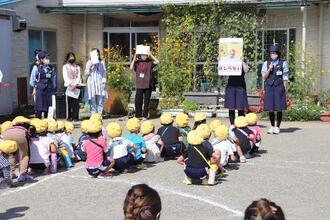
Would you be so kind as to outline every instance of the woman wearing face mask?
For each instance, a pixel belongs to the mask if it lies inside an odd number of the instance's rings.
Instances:
[[[269,118],[271,123],[271,127],[268,132],[270,134],[280,134],[280,126],[282,118],[282,111],[287,109],[286,100],[286,94],[288,78],[288,71],[289,73],[288,63],[280,58],[280,53],[278,45],[274,45],[269,48],[270,55],[270,59],[264,62],[261,72],[264,80],[264,88],[265,94],[264,107],[264,111],[269,111]],[[275,127],[275,112],[277,112],[277,122]]]
[[[75,63],[76,59],[75,54],[71,52],[67,54],[66,58],[65,63],[63,66],[63,72],[64,86],[67,87],[66,92],[67,99],[68,103],[68,120],[73,121],[78,121],[79,117],[79,101],[80,89],[78,88],[81,83],[81,76],[80,67]]]
[[[135,54],[132,62],[130,66],[130,69],[135,71],[136,75],[136,85],[135,108],[135,117],[139,118],[143,117],[144,120],[146,120],[148,116],[149,104],[152,91],[153,87],[153,81],[152,70],[155,66],[155,65],[159,64],[159,60],[150,53],[147,55],[137,55]],[[142,111],[142,104],[143,106],[143,114]]]
[[[35,93],[35,110],[37,118],[41,118],[44,112],[44,118],[47,118],[49,106],[53,105],[52,104],[52,96],[56,89],[56,73],[54,67],[50,65],[50,61],[48,57],[48,53],[45,51],[40,51],[37,56],[38,62],[33,68],[30,75],[35,77],[35,83],[34,87]]]
[[[90,105],[92,114],[98,113],[101,114],[103,113],[103,102],[106,97],[107,99],[106,84],[106,69],[105,64],[102,60],[101,58],[99,49],[95,48],[91,49],[91,54],[96,51],[97,53],[98,61],[92,61],[92,57],[86,64],[86,68],[85,71],[87,78],[87,86],[86,90],[87,94],[86,95]]]

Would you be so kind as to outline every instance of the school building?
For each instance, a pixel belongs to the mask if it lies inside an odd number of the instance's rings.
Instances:
[[[13,110],[32,103],[31,90],[29,83],[30,70],[34,60],[33,51],[38,48],[46,50],[50,53],[50,62],[56,66],[58,75],[57,82],[59,92],[64,90],[63,86],[62,67],[66,53],[73,51],[84,64],[92,47],[105,48],[117,45],[122,46],[124,55],[128,55],[127,64],[132,58],[132,52],[136,45],[151,40],[155,35],[160,39],[164,38],[166,27],[161,23],[162,13],[162,4],[188,4],[193,2],[204,3],[211,2],[207,0],[190,1],[186,0],[146,0],[142,1],[132,0],[0,0],[0,42],[1,46],[0,55],[0,69],[4,76],[2,83],[10,83],[10,86],[0,86],[0,114],[11,114]],[[274,41],[280,44],[285,57],[290,53],[290,41],[305,42],[307,49],[312,47],[314,55],[318,58],[321,69],[330,69],[330,16],[329,0],[310,0],[224,0],[228,4],[257,4],[259,16],[264,16],[264,21],[259,31],[259,36],[262,40],[263,48],[268,48]],[[318,90],[330,90],[330,73],[319,71],[318,76]],[[203,65],[203,63],[196,63],[196,65]]]

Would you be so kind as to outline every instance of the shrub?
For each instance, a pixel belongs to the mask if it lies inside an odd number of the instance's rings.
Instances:
[[[323,110],[323,108],[315,104],[308,101],[302,100],[297,102],[292,104],[292,105],[284,114],[283,119],[289,121],[305,121],[318,120],[320,119],[320,115]]]

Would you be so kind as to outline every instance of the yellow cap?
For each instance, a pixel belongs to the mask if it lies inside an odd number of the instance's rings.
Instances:
[[[236,127],[239,128],[247,127],[248,125],[248,123],[245,117],[244,116],[240,116],[234,119],[236,120],[234,122]]]
[[[180,113],[176,116],[175,121],[177,126],[181,128],[184,128],[188,126],[189,124],[189,116],[187,114],[183,113]]]
[[[33,125],[36,123],[37,123],[42,120],[38,118],[33,118],[30,120],[30,124]]]
[[[16,142],[11,140],[5,140],[0,142],[0,151],[5,153],[6,154],[10,154],[16,152],[18,148]]]
[[[72,134],[74,129],[74,126],[72,122],[65,122],[65,128],[66,132]]]
[[[194,117],[195,122],[197,122],[202,121],[206,119],[206,115],[203,113],[196,113]]]
[[[5,121],[1,126],[1,133],[2,133],[8,129],[9,128],[13,126],[13,123],[10,121]]]
[[[122,133],[122,130],[119,124],[120,123],[114,122],[112,122],[108,124],[106,128],[107,133],[109,137],[113,138],[120,137]]]
[[[141,133],[143,134],[147,134],[151,133],[154,129],[155,128],[154,123],[150,120],[146,120],[148,121],[144,121],[141,126]]]
[[[38,119],[37,121],[37,119],[33,119],[32,121],[31,119],[31,125],[35,127],[36,128],[36,132],[38,133],[42,133],[46,131],[47,131],[48,125],[47,121],[46,120],[42,120]]]
[[[215,130],[215,137],[220,141],[222,141],[228,139],[228,133],[229,133],[228,129],[225,125],[222,125],[218,126]]]
[[[138,119],[134,117],[135,118],[132,118],[128,119],[127,123],[126,124],[127,130],[130,132],[138,132],[140,129],[140,123],[139,119]]]
[[[82,132],[87,133],[97,133],[101,131],[102,129],[102,123],[99,121],[86,120],[88,121],[86,122],[81,124],[81,126]]]
[[[18,116],[13,120],[13,124],[15,125],[21,123],[31,124],[30,123],[30,119],[26,118],[22,116]]]
[[[209,139],[211,135],[211,130],[207,124],[203,124],[199,125],[196,129],[196,131],[201,135],[204,140]]]
[[[218,119],[214,119],[216,120],[212,120],[210,124],[210,128],[212,131],[213,133],[217,127],[223,124],[222,123],[219,119]]]
[[[248,123],[248,125],[253,126],[251,125],[255,125],[257,124],[257,120],[258,120],[257,114],[253,113],[249,113],[245,116]]]
[[[57,131],[64,130],[65,128],[65,121],[57,121]]]
[[[167,125],[173,123],[174,120],[172,114],[168,113],[163,113],[160,118],[160,123],[163,125]]]
[[[194,146],[202,144],[204,140],[203,140],[202,136],[195,130],[193,130],[189,132],[187,136],[187,140],[189,144],[194,145]]]
[[[48,120],[48,132],[56,132],[58,129],[58,123],[54,120]]]
[[[90,120],[93,121],[98,121],[102,122],[102,118],[103,119],[101,114],[97,113],[96,113],[92,115],[91,114]]]
[[[87,125],[89,122],[89,120],[84,120],[83,122],[82,120],[81,127],[81,131],[84,133],[89,133],[87,132],[88,128],[87,130],[88,125]]]

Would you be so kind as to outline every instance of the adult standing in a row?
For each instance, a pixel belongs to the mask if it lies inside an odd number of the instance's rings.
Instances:
[[[288,71],[289,73],[288,63],[280,58],[280,53],[279,46],[273,44],[269,50],[270,56],[268,60],[264,62],[261,72],[264,80],[264,88],[265,94],[264,107],[264,111],[269,112],[269,116],[271,127],[268,132],[270,134],[276,134],[280,133],[280,126],[282,119],[282,111],[287,109],[286,100],[286,93],[288,78]],[[277,122],[275,127],[275,113],[276,111]]]
[[[75,53],[71,52],[69,53],[68,53],[65,60],[65,64],[63,66],[63,71],[64,87],[67,87],[66,92],[68,107],[68,120],[74,121],[78,121],[79,119],[79,101],[80,89],[78,88],[81,83],[81,73],[79,65],[76,64],[76,58]]]
[[[91,51],[91,59],[86,63],[86,67],[85,72],[87,77],[87,81],[86,94],[88,100],[91,108],[91,113],[93,114],[97,113],[102,114],[103,110],[103,101],[107,98],[106,83],[107,79],[106,74],[106,69],[104,61],[102,61],[99,49],[95,48],[94,47]]]

